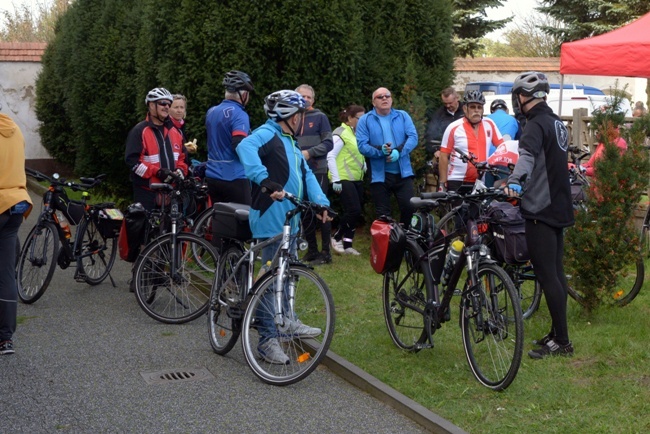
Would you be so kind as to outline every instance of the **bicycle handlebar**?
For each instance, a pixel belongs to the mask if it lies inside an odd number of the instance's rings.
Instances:
[[[44,174],[34,169],[29,168],[25,168],[26,175],[30,176],[38,181],[48,181],[53,186],[60,186],[67,187],[75,191],[86,191],[100,184],[106,176],[106,174],[100,174],[93,178],[80,177],[81,184],[66,180],[65,178],[60,178],[58,173],[54,173],[51,177]]]
[[[301,211],[311,209],[317,214],[319,214],[324,211],[327,211],[328,215],[335,218],[338,214],[333,209],[328,206],[319,204],[306,200],[302,200],[290,193],[285,191],[285,198],[294,204],[300,212]]]

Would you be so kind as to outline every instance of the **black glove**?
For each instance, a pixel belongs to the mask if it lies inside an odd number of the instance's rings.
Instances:
[[[172,172],[170,169],[166,168],[163,168],[159,169],[156,176],[161,180],[166,183],[170,182],[172,179]]]
[[[268,178],[265,178],[260,184],[263,193],[269,194],[270,195],[275,192],[279,192],[283,190],[283,186],[273,181]]]

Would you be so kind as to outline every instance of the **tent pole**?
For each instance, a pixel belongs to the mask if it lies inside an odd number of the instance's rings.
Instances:
[[[560,92],[559,99],[559,105],[558,116],[561,116],[562,112],[563,92],[564,76],[565,75],[561,74]]]

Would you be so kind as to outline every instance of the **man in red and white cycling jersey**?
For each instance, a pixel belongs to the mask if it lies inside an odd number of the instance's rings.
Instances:
[[[478,176],[476,168],[470,163],[466,163],[453,151],[457,150],[467,155],[474,155],[477,161],[486,161],[489,155],[490,145],[496,147],[504,142],[500,132],[493,121],[487,118],[483,118],[485,99],[481,91],[469,91],[464,94],[463,103],[464,117],[453,122],[447,127],[443,136],[440,152],[439,164],[440,180],[439,191],[456,191],[465,185],[471,188]]]

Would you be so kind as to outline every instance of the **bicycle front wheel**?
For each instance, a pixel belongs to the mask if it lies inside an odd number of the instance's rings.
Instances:
[[[472,373],[481,384],[493,390],[499,391],[508,387],[516,377],[521,361],[523,349],[523,318],[518,296],[511,280],[503,269],[493,264],[479,264],[478,283],[470,288],[470,281],[466,283],[461,301],[461,327],[464,349]]]
[[[178,233],[174,244],[172,234],[165,235],[155,239],[145,247],[136,265],[134,277],[136,299],[143,310],[150,316],[160,322],[172,324],[186,323],[197,318],[206,312],[214,276],[210,269],[217,269],[218,257],[208,242],[193,233]],[[196,257],[198,251],[202,257]],[[204,264],[208,265],[209,269],[204,268]]]
[[[36,225],[30,232],[22,247],[16,275],[18,294],[21,301],[27,304],[34,303],[43,295],[51,280],[57,264],[59,249],[59,234],[55,225],[50,222],[43,222]]]
[[[320,363],[329,348],[334,331],[335,321],[335,310],[330,290],[322,279],[313,271],[303,266],[291,264],[285,273],[283,294],[285,306],[283,316],[284,324],[280,326],[274,323],[275,310],[274,291],[277,269],[272,273],[268,273],[257,282],[254,288],[254,293],[247,306],[242,325],[242,346],[246,361],[255,374],[265,383],[280,386],[290,385],[307,377]],[[293,310],[289,294],[293,294]],[[272,353],[268,347],[273,347]]]
[[[211,345],[215,353],[225,355],[232,349],[241,333],[241,319],[243,315],[245,297],[247,293],[248,263],[243,264],[237,272],[236,265],[244,253],[242,246],[231,246],[220,256],[218,270],[211,291],[208,313],[208,334]]]
[[[383,306],[386,325],[390,336],[396,346],[406,350],[416,352],[420,350],[422,345],[428,338],[425,322],[425,313],[426,301],[433,299],[433,295],[428,293],[428,288],[433,288],[433,281],[427,260],[420,260],[423,254],[423,249],[413,240],[407,240],[404,256],[399,269],[384,274],[383,285]]]
[[[85,282],[91,285],[97,285],[104,281],[109,274],[114,264],[117,252],[117,244],[113,238],[104,238],[100,233],[95,222],[90,219],[84,219],[78,230],[77,241],[77,246],[75,250],[77,257],[77,268],[81,274]]]

